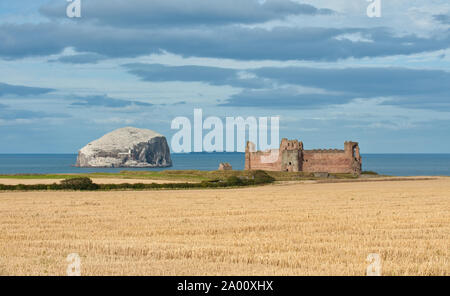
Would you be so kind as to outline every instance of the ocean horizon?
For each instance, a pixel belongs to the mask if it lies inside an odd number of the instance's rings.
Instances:
[[[221,162],[229,162],[235,170],[244,170],[245,154],[237,152],[229,153],[225,152],[221,153],[217,152],[209,153],[198,153],[180,154],[172,153],[173,166],[168,168],[82,168],[74,167],[77,158],[77,154],[0,154],[0,174],[4,175],[27,174],[64,174],[87,173],[103,172],[108,173],[115,173],[126,170],[133,171],[189,170],[216,170]],[[363,154],[363,171],[374,171],[380,174],[396,176],[450,176],[450,154],[398,154],[391,153],[387,154]]]

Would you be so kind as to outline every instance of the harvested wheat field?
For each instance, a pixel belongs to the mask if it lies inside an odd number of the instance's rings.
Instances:
[[[450,178],[437,178],[430,180],[361,182],[320,184],[308,183],[281,184],[243,189],[123,192],[0,192],[0,275],[65,275],[67,267],[66,257],[70,253],[79,253],[82,261],[82,275],[364,275],[368,264],[365,260],[370,252],[381,254],[383,275],[450,275]]]

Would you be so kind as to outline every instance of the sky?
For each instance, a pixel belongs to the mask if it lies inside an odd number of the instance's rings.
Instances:
[[[163,0],[81,0],[81,18],[67,18],[66,8],[70,3],[65,0],[0,0],[0,153],[75,153],[89,142],[115,129],[127,126],[151,129],[164,135],[170,140],[177,131],[171,129],[171,121],[179,115],[193,119],[194,108],[202,108],[203,116],[232,117],[280,117],[280,136],[303,141],[306,148],[342,148],[345,140],[359,141],[362,153],[450,153],[450,3],[446,0],[381,0],[381,18],[369,18],[365,10],[370,3],[365,0]]]

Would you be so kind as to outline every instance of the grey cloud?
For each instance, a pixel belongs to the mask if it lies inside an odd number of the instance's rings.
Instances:
[[[398,105],[411,108],[448,109],[450,105],[450,73],[439,70],[419,70],[403,68],[368,67],[362,68],[325,69],[300,67],[272,68],[263,68],[244,71],[249,74],[250,79],[238,79],[239,71],[234,69],[226,69],[215,67],[189,66],[174,67],[155,64],[129,64],[124,66],[132,73],[146,81],[200,81],[214,85],[228,85],[245,88],[243,92],[228,99],[222,106],[232,106],[279,107],[288,108],[293,106],[312,107],[319,107],[332,104],[344,104],[355,98],[396,97],[383,104]],[[266,89],[275,85],[295,85],[325,90],[329,94],[296,94],[296,90],[284,88]]]
[[[110,57],[132,57],[154,53],[159,53],[163,50],[187,57],[202,57],[227,58],[241,60],[298,60],[331,61],[348,58],[377,57],[401,54],[405,55],[447,48],[450,43],[449,34],[438,37],[423,38],[412,35],[398,37],[388,30],[380,28],[364,29],[302,28],[277,27],[272,30],[231,26],[212,28],[157,28],[145,30],[104,27],[96,27],[91,25],[67,23],[63,24],[53,23],[0,25],[0,56],[11,59],[60,53],[64,48],[73,47],[80,52],[89,52]],[[355,42],[337,37],[349,33],[360,33],[374,42]]]
[[[226,69],[215,67],[191,66],[182,66],[178,67],[155,64],[129,64],[124,66],[131,72],[145,81],[184,81],[188,82],[199,81],[215,85],[228,85],[245,88],[242,92],[233,96],[219,106],[227,106],[255,107],[270,108],[289,108],[293,107],[314,108],[337,104],[345,104],[356,98],[371,98],[380,97],[391,98],[382,104],[396,105],[408,108],[415,108],[439,110],[450,110],[450,73],[439,70],[419,70],[403,68],[366,67],[362,68],[325,69],[298,67],[276,68],[263,68],[244,71],[249,74],[250,79],[238,79],[239,71],[234,69]],[[326,90],[326,94],[297,94],[294,88],[272,88],[276,85],[294,85]]]
[[[297,85],[323,89],[331,94],[303,94],[299,95],[290,89],[254,90],[245,90],[241,93],[233,96],[226,101],[222,106],[238,106],[272,108],[283,108],[287,109],[292,107],[313,108],[336,104],[345,104],[356,98],[368,99],[378,97],[385,97],[386,101],[381,104],[400,106],[406,108],[431,109],[441,111],[450,111],[450,73],[438,70],[418,70],[402,68],[356,68],[334,69],[319,69],[295,67],[287,68],[261,68],[254,71],[258,76],[276,81],[280,84]]]
[[[446,25],[450,25],[450,15],[446,14],[439,14],[437,15],[433,15],[434,20],[435,20],[441,23]]]
[[[188,103],[185,101],[181,101],[177,102],[171,105],[175,106],[180,105],[184,105]]]
[[[112,98],[105,95],[101,96],[91,96],[72,98],[78,100],[72,103],[71,106],[92,107],[100,107],[119,108],[131,106],[135,106],[146,107],[153,106],[153,104],[136,101],[131,100],[127,100]]]
[[[72,64],[94,64],[104,59],[105,59],[105,57],[101,55],[93,53],[88,53],[86,54],[80,54],[68,56],[64,56],[60,57],[57,59],[53,60],[49,60],[49,62],[56,62]]]
[[[158,82],[165,81],[201,81],[217,83],[226,80],[235,75],[236,70],[213,67],[197,66],[168,66],[160,64],[148,64],[136,63],[134,64],[127,64],[123,66],[130,70],[128,71],[131,73],[138,76],[145,81],[154,81]]]
[[[144,81],[160,82],[169,81],[194,82],[204,82],[213,85],[229,85],[237,87],[258,88],[264,86],[264,82],[260,79],[251,77],[247,78],[240,78],[239,75],[240,71],[233,69],[220,68],[216,67],[198,66],[169,66],[158,64],[148,64],[136,63],[134,64],[127,64],[123,66],[131,73],[139,77]]]
[[[356,96],[373,97],[378,96],[426,95],[435,95],[440,96],[448,94],[450,90],[450,73],[439,70],[419,70],[403,68],[383,68],[383,67],[331,69],[305,68],[297,67],[290,67],[286,68],[262,68],[254,71],[259,76],[272,79],[283,83],[296,84],[311,87],[323,88],[330,91],[344,92]]]
[[[29,110],[15,109],[3,104],[0,104],[0,119],[3,120],[10,120],[27,119],[31,119],[54,118],[65,118],[70,116],[66,114],[56,113],[50,113],[33,111]]]
[[[225,103],[218,105],[220,106],[235,107],[254,107],[276,109],[310,109],[324,107],[331,105],[347,103],[353,99],[352,96],[323,94],[298,94],[293,90],[288,88],[289,89],[252,90],[246,90],[229,98]]]
[[[54,90],[53,89],[45,88],[34,87],[30,87],[18,85],[13,85],[4,83],[0,83],[0,96],[9,95],[25,96],[46,94],[50,92]]]
[[[450,111],[450,90],[448,92],[436,95],[437,94],[433,94],[418,96],[416,96],[413,94],[409,96],[392,98],[382,103],[382,105],[387,105],[400,106],[405,108],[416,109],[430,109],[438,111],[443,111],[447,112]]]
[[[290,15],[326,15],[334,13],[331,9],[320,9],[308,4],[302,4],[287,0],[267,0],[261,4],[256,0],[154,0],[150,1],[134,0],[121,1],[101,0],[83,2],[83,17],[77,22],[94,22],[98,24],[126,27],[170,26],[183,25],[203,25],[244,24],[260,23],[284,18]],[[40,12],[44,15],[51,18],[66,18],[66,3],[55,0],[41,7]]]

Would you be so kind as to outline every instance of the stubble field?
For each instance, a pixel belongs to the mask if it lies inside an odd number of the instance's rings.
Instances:
[[[365,275],[367,264],[366,259],[369,253],[381,254],[383,275],[450,275],[450,178],[436,178],[432,180],[357,182],[320,184],[308,183],[288,183],[240,189],[123,192],[0,192],[0,275],[65,275],[67,267],[66,257],[71,253],[79,253],[82,262],[81,271],[83,275]]]

